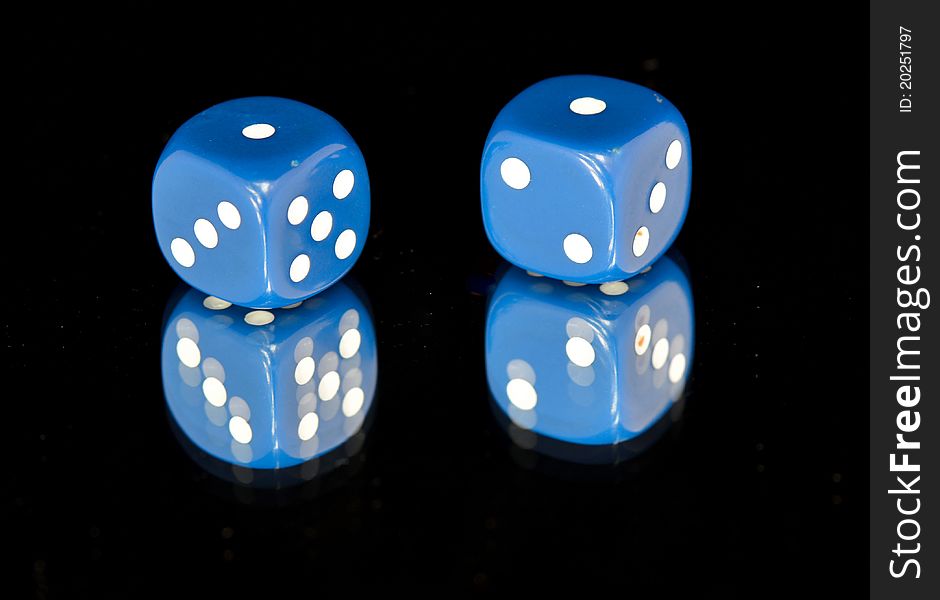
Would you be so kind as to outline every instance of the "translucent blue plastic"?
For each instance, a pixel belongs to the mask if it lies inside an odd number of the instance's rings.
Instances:
[[[162,348],[162,374],[167,405],[180,430],[196,446],[221,461],[257,469],[271,469],[291,467],[327,453],[357,433],[371,407],[377,376],[376,342],[372,321],[365,303],[343,282],[293,308],[253,311],[225,303],[191,288],[170,308],[165,323]]]
[[[529,87],[508,103],[498,115],[486,140],[481,167],[481,203],[485,229],[494,249],[516,266],[558,279],[589,283],[609,282],[629,278],[643,270],[668,250],[684,222],[689,200],[691,170],[689,134],[681,113],[659,94],[642,86],[604,77],[581,75],[548,79]]]
[[[573,286],[548,278],[532,276],[521,270],[510,267],[500,279],[490,299],[486,321],[485,356],[488,383],[495,403],[517,427],[570,443],[590,445],[613,445],[633,438],[648,430],[681,396],[692,363],[694,340],[693,304],[687,275],[669,255],[657,262],[650,271],[625,283]]]
[[[194,288],[243,306],[264,308],[285,306],[320,292],[342,277],[357,259],[367,238],[370,209],[370,187],[364,159],[352,138],[336,120],[321,111],[296,101],[269,97],[255,97],[229,101],[210,108],[184,123],[168,142],[155,170],[152,193],[154,222],[158,244],[171,267]]]

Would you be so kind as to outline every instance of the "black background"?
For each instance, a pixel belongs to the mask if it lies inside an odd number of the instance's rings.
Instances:
[[[865,383],[866,244],[863,15],[829,17],[808,6],[747,12],[624,5],[577,4],[558,9],[386,10],[377,15],[356,2],[340,6],[244,10],[223,4],[206,13],[162,5],[125,13],[72,13],[50,10],[12,25],[7,96],[14,101],[4,145],[16,156],[5,172],[3,365],[7,373],[3,502],[12,530],[12,584],[35,597],[104,596],[162,592],[259,593],[408,590],[529,592],[570,587],[628,593],[644,588],[670,597],[683,588],[709,596],[750,598],[789,591],[863,591],[867,498]],[[246,95],[279,95],[307,102],[333,115],[351,132],[366,156],[373,190],[372,234],[353,273],[372,303],[379,343],[380,375],[374,418],[363,453],[302,496],[286,494],[269,501],[207,475],[187,456],[171,430],[162,397],[159,364],[162,310],[178,280],[158,252],[150,215],[150,179],[162,146],[183,120],[217,102]],[[502,263],[483,234],[478,195],[479,157],[492,118],[513,95],[543,77],[590,72],[642,83],[665,95],[683,111],[691,131],[694,162],[692,206],[677,245],[689,264],[696,304],[697,350],[682,418],[642,459],[598,472],[541,469],[544,461],[518,455],[489,410],[482,347],[485,282]]]

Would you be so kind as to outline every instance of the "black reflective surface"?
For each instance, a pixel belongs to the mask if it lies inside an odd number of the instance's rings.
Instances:
[[[862,586],[866,499],[864,370],[866,279],[862,177],[861,24],[789,6],[770,20],[674,8],[655,15],[630,7],[626,21],[586,10],[580,15],[479,9],[472,13],[371,13],[346,6],[310,16],[280,12],[199,15],[166,7],[106,29],[94,15],[51,12],[16,29],[15,102],[6,135],[17,156],[8,168],[2,343],[6,382],[3,506],[10,523],[11,583],[33,597],[108,597],[147,591],[228,595],[408,590],[471,591],[577,589],[751,598],[808,589],[849,595]],[[163,144],[182,120],[220,100],[251,94],[278,94],[311,103],[336,117],[357,140],[367,160],[373,191],[372,233],[353,272],[371,300],[381,368],[364,443],[332,469],[281,490],[259,490],[199,466],[176,436],[163,399],[159,366],[162,311],[177,282],[152,239],[149,178]],[[493,413],[485,376],[483,342],[486,295],[502,262],[487,244],[479,213],[479,155],[492,118],[515,93],[542,77],[578,71],[614,76],[651,86],[680,106],[690,127],[695,162],[691,211],[677,244],[687,261],[695,301],[696,347],[685,396],[663,433],[638,455],[584,468],[520,447]],[[805,41],[819,34],[825,41],[825,69],[817,45]]]

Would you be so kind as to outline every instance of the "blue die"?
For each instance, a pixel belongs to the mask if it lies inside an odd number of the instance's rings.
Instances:
[[[529,87],[508,103],[495,119],[484,149],[481,170],[481,195],[484,226],[492,245],[506,259],[519,267],[555,278],[586,283],[600,283],[621,280],[637,274],[667,251],[680,229],[687,211],[691,176],[689,134],[680,112],[659,94],[641,86],[605,77],[578,75],[548,79]]]
[[[305,104],[280,98],[256,97],[227,101],[202,112],[183,124],[168,142],[155,171],[152,190],[153,216],[158,243],[170,265],[187,283],[207,293],[242,306],[266,308],[285,306],[320,292],[342,277],[357,260],[367,236],[370,210],[369,181],[363,156],[347,131],[334,118]]]
[[[229,463],[259,469],[287,468],[320,456],[342,444],[360,430],[371,406],[377,380],[377,361],[375,335],[370,315],[363,301],[345,283],[338,283],[322,294],[287,308],[267,310],[249,310],[189,288],[169,309],[164,326],[161,363],[165,400],[178,427],[196,446],[212,456]]]
[[[693,307],[688,278],[668,254],[647,272],[627,282],[614,282],[601,285],[575,285],[532,275],[512,267],[500,279],[490,299],[486,321],[485,358],[488,383],[495,403],[517,427],[570,443],[590,445],[609,445],[630,440],[651,428],[681,396],[691,364],[694,340]]]

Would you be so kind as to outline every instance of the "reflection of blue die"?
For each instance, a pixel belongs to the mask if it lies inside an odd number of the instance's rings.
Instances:
[[[491,243],[504,258],[522,268],[559,279],[590,283],[610,282],[634,276],[666,252],[682,226],[687,210],[691,177],[689,135],[680,111],[658,94],[638,85],[598,76],[568,76],[549,79],[529,87],[507,104],[495,120],[484,149],[481,171],[481,194],[484,225]]]
[[[613,444],[636,437],[655,423],[681,395],[691,362],[694,338],[692,299],[687,276],[668,255],[658,262],[649,272],[627,282],[608,283],[600,286],[576,286],[545,278],[535,277],[512,267],[502,276],[490,300],[486,325],[485,354],[488,382],[495,402],[517,426],[550,437],[578,444]]]
[[[323,454],[347,440],[359,430],[372,403],[377,375],[377,363],[374,330],[366,305],[345,285],[340,283],[321,295],[285,309],[251,311],[190,289],[171,310],[165,324],[162,354],[162,367],[165,397],[170,411],[183,433],[205,452],[224,461],[261,469],[289,467]]]
[[[350,135],[332,117],[310,106],[281,98],[255,97],[221,103],[188,120],[170,139],[157,165],[153,182],[153,215],[158,243],[171,267],[191,286],[236,304],[260,308],[284,306],[322,291],[345,274],[357,259],[367,236],[370,206],[369,182],[363,157]]]

